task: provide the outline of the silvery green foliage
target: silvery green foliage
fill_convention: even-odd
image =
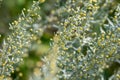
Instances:
[[[120,7],[119,3],[116,3],[116,1],[110,0],[68,0],[68,4],[69,3],[74,6],[72,9],[72,7],[68,9],[72,14],[66,19],[65,19],[63,23],[61,23],[64,28],[63,27],[63,31],[59,31],[57,36],[59,37],[59,40],[56,44],[58,45],[59,49],[57,53],[58,55],[57,64],[60,69],[58,73],[59,79],[60,80],[105,80],[104,77],[103,72],[104,74],[104,69],[109,68],[109,67],[112,63],[113,62],[120,59],[120,51],[119,53],[120,45],[120,25],[119,20],[120,18],[119,13],[120,13],[119,9]],[[113,79],[114,80],[118,80],[120,79],[119,74]],[[76,4],[79,3],[82,5],[81,7],[77,6],[75,8],[75,3]],[[118,72],[119,73],[119,69],[115,74]],[[112,17],[111,14],[114,14]],[[115,15],[114,13],[115,10]]]
[[[50,53],[50,57],[48,57],[43,60],[45,63],[40,70],[41,74],[37,77],[33,75],[31,76],[30,80],[84,80],[105,80],[104,73],[104,69],[108,68],[111,66],[112,62],[119,62],[120,56],[120,23],[120,4],[116,2],[119,0],[67,0],[66,4],[57,10],[52,13],[58,17],[56,21],[57,24],[53,24],[54,20],[51,21],[50,17],[48,18],[48,22],[54,26],[63,26],[55,37],[54,42],[52,46],[52,50]],[[22,59],[23,54],[27,52],[27,48],[31,47],[31,42],[37,39],[37,37],[42,35],[43,29],[39,27],[40,24],[38,23],[41,18],[38,14],[39,14],[39,8],[38,6],[39,2],[34,2],[32,7],[25,12],[24,9],[19,19],[11,24],[10,25],[11,34],[9,34],[6,38],[3,43],[3,47],[0,51],[0,79],[2,79],[7,76],[10,75],[10,72],[14,71],[15,68]],[[109,80],[119,80],[120,78],[120,71],[118,68],[117,70],[113,75],[109,77]],[[43,26],[48,26],[48,23]],[[56,62],[58,67],[57,69],[56,67]],[[58,75],[56,75],[56,74],[58,70]],[[54,17],[53,14],[52,17]]]
[[[11,23],[9,28],[11,32],[12,33],[8,34],[8,35],[4,40],[2,45],[2,49],[0,49],[0,77],[5,78],[3,77],[9,76],[11,72],[14,72],[14,70],[17,66],[19,62],[20,63],[23,59],[22,60],[23,55],[27,53],[28,48],[31,46],[31,42],[37,39],[37,37],[42,35],[42,29],[38,26],[41,25],[37,22],[39,22],[41,18],[38,12],[39,12],[40,8],[39,6],[39,2],[35,2],[34,0],[32,7],[27,10],[23,9],[22,13],[18,20],[14,21],[12,24]]]

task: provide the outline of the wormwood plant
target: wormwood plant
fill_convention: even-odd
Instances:
[[[120,27],[119,23],[120,15],[120,6],[119,1],[115,0],[111,1],[105,0],[68,0],[64,5],[65,7],[60,8],[60,14],[62,14],[63,15],[58,16],[63,18],[60,22],[59,26],[63,27],[58,32],[55,37],[52,47],[52,52],[57,59],[55,58],[50,60],[45,58],[44,60],[47,64],[43,66],[42,70],[44,74],[44,79],[40,78],[43,80],[47,77],[51,78],[49,75],[53,74],[54,76],[52,79],[56,80],[118,80],[120,79],[120,75],[119,71],[120,63],[119,61],[120,57],[120,50],[119,52],[120,46]],[[55,68],[54,66],[55,70],[50,67],[53,63],[51,62],[55,62],[58,70],[56,72],[56,66]],[[53,55],[50,56],[53,58]],[[54,77],[58,77],[56,79]],[[46,73],[49,72],[50,70],[50,73]]]
[[[11,23],[9,28],[11,31],[11,33],[5,38],[3,42],[2,49],[0,49],[0,77],[1,79],[5,78],[10,75],[11,72],[14,72],[14,70],[23,59],[22,60],[23,54],[27,53],[28,48],[32,45],[31,44],[32,41],[37,39],[37,37],[42,35],[42,31],[39,27],[38,20],[39,22],[41,18],[38,12],[39,9],[40,11],[39,2],[33,2],[33,3],[32,7],[27,10],[23,9],[22,13],[18,19],[19,20],[14,21],[12,24]],[[38,34],[39,31],[39,36]]]
[[[118,1],[112,0],[114,1],[106,0],[69,0],[67,3],[71,4],[73,6],[66,10],[70,13],[72,13],[69,17],[65,19],[63,23],[60,24],[63,26],[63,31],[58,32],[58,35],[59,39],[57,43],[59,49],[57,53],[58,55],[57,61],[57,65],[60,69],[59,68],[58,74],[59,80],[106,80],[110,79],[111,80],[111,75],[108,77],[104,74],[106,69],[111,67],[112,63],[118,61],[120,58],[120,51],[119,53],[120,45],[120,27],[119,23],[120,15],[120,4],[116,2]],[[116,68],[117,69],[113,74],[112,80],[119,80],[120,78],[119,70],[120,69]],[[76,6],[77,3],[81,4],[78,6]],[[119,66],[120,68],[120,64],[118,64]]]
[[[120,1],[118,0],[67,0],[61,1],[63,0],[58,0],[59,4],[59,7],[51,12],[51,13],[52,14],[47,16],[47,20],[41,20],[39,6],[39,2],[45,2],[43,1],[45,0],[41,0],[38,2],[34,2],[31,8],[27,10],[23,10],[21,15],[18,20],[13,22],[10,26],[11,33],[4,39],[3,43],[3,47],[0,51],[0,79],[3,80],[1,79],[7,80],[6,76],[9,76],[11,72],[14,72],[14,70],[22,60],[23,58],[22,59],[23,54],[27,53],[29,47],[31,47],[31,42],[35,40],[43,34],[44,28],[39,25],[43,22],[49,22],[41,26],[52,26],[56,27],[56,25],[59,29],[59,30],[55,35],[52,41],[53,41],[51,45],[51,49],[48,53],[48,55],[43,58],[44,63],[41,68],[40,70],[41,74],[39,78],[35,78],[35,80],[86,80],[119,80],[120,78],[120,44]],[[29,80],[33,80],[32,78]],[[49,19],[52,18],[53,20]]]

